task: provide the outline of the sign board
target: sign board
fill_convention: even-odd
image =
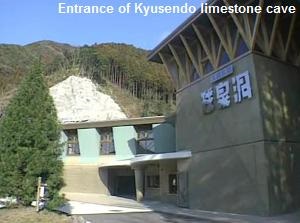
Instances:
[[[233,68],[230,68],[229,70],[221,74],[216,74],[218,75],[212,78],[214,85],[211,87],[201,92],[201,96],[203,108],[203,112],[206,114],[213,112],[216,109],[222,109],[226,108],[230,106],[232,102],[239,103],[243,102],[243,100],[252,98],[253,95],[251,86],[250,75],[249,70],[234,76],[230,79],[216,83],[218,79],[219,80],[229,75]],[[233,94],[233,96],[230,95]]]
[[[233,72],[233,65],[230,65],[228,66],[223,69],[219,71],[218,71],[211,76],[210,82],[213,83],[214,83],[232,74]]]

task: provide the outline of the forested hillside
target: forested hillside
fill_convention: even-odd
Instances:
[[[153,63],[147,61],[146,57],[148,52],[130,45],[113,43],[99,44],[95,44],[91,46],[74,47],[67,44],[62,44],[50,41],[42,41],[23,46],[2,44],[0,47],[0,110],[4,108],[7,104],[21,80],[29,71],[33,63],[38,60],[42,63],[49,87],[65,79],[71,75],[77,75],[90,78],[99,85],[99,89],[112,95],[115,99],[128,114],[129,117],[138,116],[161,115],[172,112],[174,105],[174,90],[171,82],[163,66]]]

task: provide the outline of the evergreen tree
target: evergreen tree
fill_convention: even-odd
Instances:
[[[48,186],[50,202],[48,207],[52,208],[62,200],[58,193],[63,184],[62,175],[62,162],[60,159],[61,152],[60,137],[60,126],[57,120],[56,110],[48,88],[44,80],[40,65],[35,65],[30,74],[26,76],[14,97],[6,109],[4,117],[0,121],[0,196],[15,196],[25,205],[30,204],[35,199],[36,193],[37,179],[39,175]]]

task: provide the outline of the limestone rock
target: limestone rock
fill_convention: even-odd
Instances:
[[[114,101],[110,96],[100,92],[97,90],[97,86],[89,79],[75,76],[70,76],[70,77],[54,86],[50,88],[50,94],[52,95],[58,114],[58,118],[62,123],[77,122],[88,122],[108,120],[123,119],[127,116],[122,112],[120,107]]]

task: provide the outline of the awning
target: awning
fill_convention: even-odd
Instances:
[[[132,160],[112,160],[112,161],[105,163],[104,163],[99,166],[100,168],[115,167],[130,167],[131,161]]]
[[[131,159],[131,166],[139,164],[141,164],[149,162],[166,160],[183,159],[189,158],[193,156],[192,155],[191,151],[180,151],[171,153],[153,154],[148,154],[137,156]]]

